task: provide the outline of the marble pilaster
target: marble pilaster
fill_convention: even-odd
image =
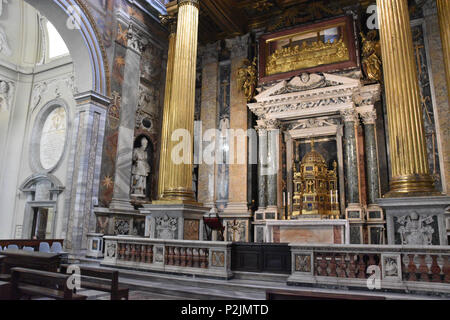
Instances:
[[[203,50],[202,63],[202,77],[201,110],[202,133],[206,137],[211,140],[207,142],[203,142],[203,152],[210,150],[211,155],[214,151],[215,147],[211,149],[211,145],[213,145],[216,137],[209,134],[207,130],[215,130],[217,127],[217,102],[218,90],[217,86],[218,80],[218,67],[219,69],[218,58],[221,44],[217,42],[212,44],[208,44]],[[203,204],[207,207],[215,208],[215,163],[209,163],[204,158],[199,167],[199,185],[198,199]]]
[[[72,148],[68,165],[69,169],[67,185],[68,187],[65,203],[65,207],[63,221],[67,221],[67,224],[63,230],[62,236],[65,240],[65,246],[67,250],[78,251],[87,247],[87,234],[95,230],[95,217],[92,211],[93,206],[97,204],[93,200],[98,198],[98,194],[102,156],[103,143],[105,131],[107,108],[110,102],[109,99],[93,92],[87,92],[74,96],[77,103],[77,113],[73,125]]]
[[[132,158],[134,139],[134,133],[136,117],[136,112],[138,104],[140,75],[140,69],[141,53],[144,48],[145,42],[135,27],[130,25],[128,32],[128,47],[125,58],[124,79],[122,93],[122,105],[120,117],[115,176],[113,198],[109,209],[116,210],[135,210],[130,203],[130,188],[132,172]]]
[[[224,215],[242,215],[246,217],[250,217],[247,200],[247,183],[243,182],[243,178],[247,178],[247,152],[248,148],[247,137],[248,114],[247,107],[247,100],[239,85],[237,77],[239,68],[243,66],[244,61],[248,58],[249,34],[226,40],[226,45],[231,53],[231,76],[230,99],[230,128],[234,134],[233,141],[230,145],[229,187],[229,198],[227,207],[224,211]]]
[[[425,24],[426,38],[429,49],[432,84],[433,95],[435,102],[436,125],[437,133],[437,140],[441,147],[441,165],[443,193],[449,194],[450,188],[450,119],[448,93],[449,91],[447,87],[444,60],[444,54],[443,47],[440,35],[440,30],[436,0],[430,0],[425,3],[423,8]]]

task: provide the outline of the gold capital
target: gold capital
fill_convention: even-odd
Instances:
[[[433,180],[429,172],[429,168],[425,140],[425,135],[417,71],[414,58],[412,36],[407,0],[377,0],[380,28],[381,45],[384,70],[385,87],[387,99],[387,109],[389,126],[390,156],[392,170],[391,189],[388,196],[415,196],[434,192]]]

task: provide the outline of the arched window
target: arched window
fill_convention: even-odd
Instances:
[[[69,55],[69,51],[64,41],[56,29],[51,22],[47,20],[45,24],[46,28],[48,48],[47,53],[46,62]]]

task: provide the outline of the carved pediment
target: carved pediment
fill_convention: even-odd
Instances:
[[[280,96],[287,94],[298,93],[311,94],[317,91],[317,89],[330,88],[342,86],[358,87],[361,81],[350,78],[336,75],[326,74],[310,74],[304,73],[299,76],[294,77],[289,81],[282,81],[268,88],[263,88],[255,98],[257,102],[271,100],[271,98],[281,98]],[[319,90],[327,92],[327,90]]]

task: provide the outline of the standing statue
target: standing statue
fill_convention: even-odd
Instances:
[[[148,145],[148,140],[146,137],[142,137],[140,143],[141,141],[141,145],[139,148],[135,148],[133,152],[132,183],[132,195],[137,197],[141,197],[146,198],[147,189],[147,179],[150,173],[150,166],[148,162],[148,155],[147,151]]]
[[[382,70],[381,49],[380,42],[375,40],[376,38],[376,31],[372,30],[366,36],[362,33],[360,34],[362,39],[362,59],[363,69],[367,79],[373,81],[382,83],[383,79]]]
[[[238,84],[241,89],[246,97],[248,102],[252,100],[256,93],[257,79],[257,71],[256,56],[253,61],[245,60],[243,65],[238,71]]]

